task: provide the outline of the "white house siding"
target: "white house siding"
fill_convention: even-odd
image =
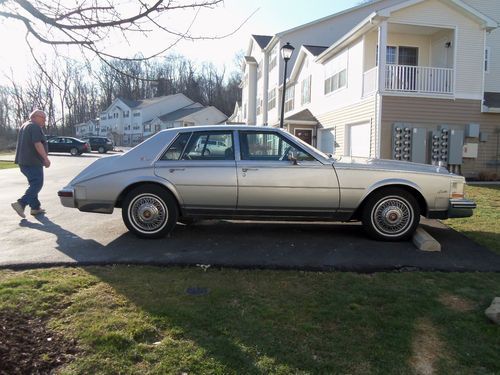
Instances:
[[[322,113],[327,109],[330,111],[342,108],[357,102],[361,99],[362,95],[363,75],[363,39],[360,38],[349,46],[349,48],[345,49],[323,64],[320,65],[320,72],[316,71],[313,77],[312,88],[312,96],[314,99],[311,103],[310,107],[312,113]],[[325,91],[324,84],[329,63],[336,59],[342,59],[347,58],[347,86],[332,92],[325,95]]]
[[[375,156],[375,139],[374,135],[376,130],[375,123],[375,96],[372,96],[361,101],[351,105],[331,111],[320,114],[314,114],[323,128],[334,129],[335,139],[335,156],[341,156],[345,154],[346,145],[345,140],[345,134],[347,126],[356,124],[369,123],[371,124],[371,144],[370,155]],[[321,140],[318,140],[318,144],[321,145]],[[326,152],[330,152],[330,150],[325,150]]]
[[[490,47],[490,71],[485,76],[485,92],[500,92],[500,29],[496,29],[486,35],[486,46]],[[500,23],[500,1],[496,0],[463,0],[464,2],[491,18]]]
[[[456,41],[455,45],[456,57],[456,62],[455,66],[456,72],[456,93],[456,98],[478,99],[482,98],[484,51],[484,30],[482,30],[476,21],[451,7],[438,0],[428,0],[418,4],[402,9],[391,14],[389,22],[394,22],[441,27],[456,27]]]

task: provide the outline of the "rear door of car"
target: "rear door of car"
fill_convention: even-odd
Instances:
[[[225,211],[233,212],[236,208],[237,190],[236,164],[234,153],[234,135],[232,130],[212,131],[180,132],[162,157],[155,164],[155,174],[167,180],[174,185],[182,200],[183,205],[187,212],[200,213],[215,211],[215,213]],[[222,150],[215,150],[209,147],[209,141],[219,141],[228,147]]]
[[[238,183],[238,212],[247,210],[271,213],[293,213],[315,216],[328,216],[337,210],[339,205],[339,188],[336,174],[331,164],[324,164],[317,160],[298,145],[277,132],[264,130],[262,131],[239,131],[239,140],[241,159],[237,161]],[[290,155],[296,156],[297,161],[289,160]]]

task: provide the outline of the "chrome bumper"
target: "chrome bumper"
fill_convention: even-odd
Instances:
[[[473,211],[476,207],[476,203],[473,201],[465,199],[450,199],[450,203],[448,213],[448,218],[454,218],[469,217],[473,215]]]
[[[74,189],[70,188],[65,188],[58,191],[58,195],[60,199],[61,204],[66,207],[74,208],[78,207],[76,205],[75,198]]]

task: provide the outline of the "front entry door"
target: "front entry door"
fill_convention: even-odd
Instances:
[[[269,212],[273,214],[284,213],[292,213],[308,215],[316,213],[322,216],[335,212],[339,205],[339,191],[337,179],[334,168],[331,164],[325,165],[303,150],[297,145],[276,132],[268,131],[239,131],[241,155],[241,160],[237,162],[238,186],[238,200],[237,209],[240,214],[249,211]],[[296,156],[296,164],[288,158],[292,155]]]
[[[295,129],[294,131],[294,135],[303,141],[311,145],[313,145],[312,142],[312,130],[310,129]]]

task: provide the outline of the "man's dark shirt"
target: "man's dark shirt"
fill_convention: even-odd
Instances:
[[[42,142],[47,153],[48,151],[47,139],[40,126],[31,122],[23,124],[19,132],[17,143],[15,159],[15,163],[19,165],[30,166],[43,166],[43,160],[37,151],[34,144],[37,142]]]

